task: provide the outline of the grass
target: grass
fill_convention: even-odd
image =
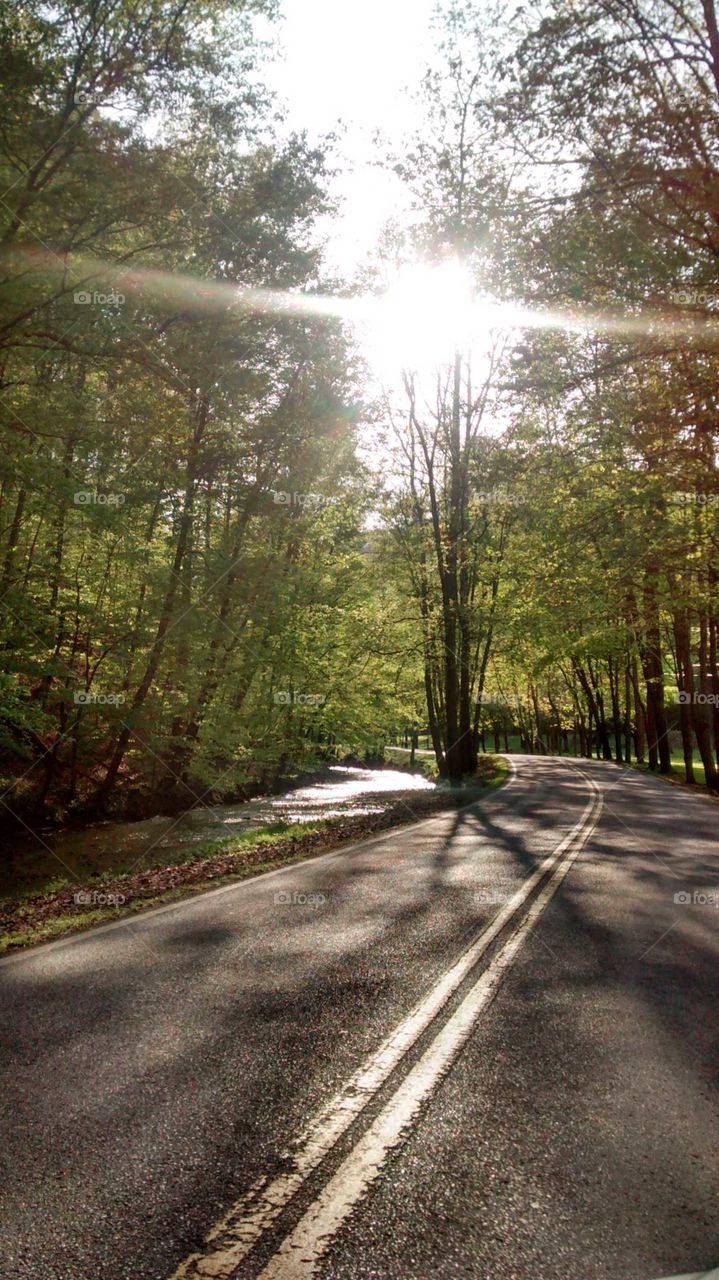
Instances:
[[[318,819],[307,823],[287,823],[281,820],[260,828],[251,829],[215,840],[208,840],[179,851],[172,856],[172,865],[186,865],[221,852],[241,853],[245,847],[271,845],[282,839],[300,840],[308,834],[326,831],[331,828],[331,820]],[[149,863],[150,866],[166,865],[166,860]]]
[[[693,757],[693,767],[695,782],[702,786],[706,786],[706,781],[705,770],[698,752],[694,750]],[[672,769],[678,773],[683,781],[685,780],[684,758],[682,752],[673,752],[671,756]]]
[[[494,790],[500,787],[506,782],[509,772],[509,766],[507,760],[502,757],[487,753],[486,755],[480,755],[478,762],[477,774],[487,789]]]
[[[673,751],[671,755],[671,774],[661,774],[657,772],[652,772],[651,776],[662,778],[667,781],[677,783],[691,788],[692,784],[687,783],[683,755],[681,751]],[[706,789],[706,781],[705,770],[697,751],[695,749],[693,756],[694,786],[701,789]],[[644,772],[650,773],[646,763],[638,764],[635,762],[634,766]]]
[[[409,764],[410,748],[392,746],[385,748],[385,757],[388,763],[400,769],[420,774],[442,786],[450,785],[439,778],[439,772],[434,755],[417,755],[411,770]],[[500,756],[489,752],[478,757],[477,776],[488,786],[493,788],[501,785],[506,779],[508,768],[506,761]],[[465,783],[471,783],[474,779],[468,775],[465,779]]]
[[[385,759],[387,763],[401,770],[421,775],[432,781],[438,781],[438,768],[434,756],[416,755],[414,765],[410,768],[409,761],[411,752],[409,748],[393,747],[386,747],[385,752]]]

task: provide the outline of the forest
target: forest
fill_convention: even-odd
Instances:
[[[509,749],[634,763],[719,793],[719,481],[716,462],[719,352],[719,29],[713,0],[550,0],[540,9],[448,3],[438,8],[432,61],[416,85],[416,125],[401,151],[378,144],[378,160],[402,182],[413,215],[389,221],[368,261],[344,276],[325,260],[323,235],[333,215],[333,152],[292,127],[262,71],[276,16],[272,0],[27,0],[3,4],[0,8],[2,54],[0,388],[0,767],[4,824],[11,828],[168,814],[200,802],[242,799],[334,760],[381,760],[391,744],[426,745],[448,783],[476,773],[479,753]]]

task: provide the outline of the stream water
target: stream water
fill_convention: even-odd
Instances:
[[[277,795],[261,797],[245,803],[230,805],[201,805],[173,817],[161,816],[133,823],[102,823],[80,830],[68,830],[13,840],[11,877],[26,880],[67,875],[74,876],[128,866],[134,860],[147,867],[204,842],[218,840],[248,829],[280,821],[301,823],[335,816],[375,814],[383,811],[403,794],[434,788],[435,784],[420,775],[390,769],[332,766],[327,779]]]

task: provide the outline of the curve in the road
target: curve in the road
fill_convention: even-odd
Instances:
[[[445,975],[312,1122],[282,1158],[283,1172],[270,1181],[260,1180],[208,1234],[205,1249],[186,1258],[170,1280],[227,1280],[267,1231],[435,1019],[500,934],[514,922],[514,927],[500,950],[389,1101],[262,1272],[260,1280],[292,1280],[312,1276],[321,1257],[342,1222],[382,1168],[383,1163],[460,1052],[481,1013],[490,1004],[514,958],[597,825],[604,800],[595,781],[577,769],[589,786],[590,798],[578,822]],[[542,888],[525,912],[526,904],[541,883]]]

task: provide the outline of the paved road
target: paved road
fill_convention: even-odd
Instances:
[[[719,1089],[719,908],[718,807],[618,766],[515,757],[512,783],[479,804],[199,899],[0,962],[2,1016],[1,1275],[21,1280],[197,1280],[201,1277],[341,1280],[476,1277],[486,1280],[643,1280],[702,1273],[719,1264]]]

